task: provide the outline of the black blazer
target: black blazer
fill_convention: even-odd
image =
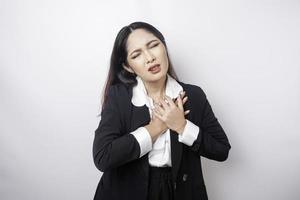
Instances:
[[[95,132],[93,147],[93,156],[95,165],[100,171],[104,172],[98,184],[94,198],[94,200],[147,200],[148,176],[149,165],[148,162],[148,153],[139,158],[140,152],[139,144],[133,135],[129,133],[142,126],[147,125],[150,121],[150,115],[147,106],[137,107],[131,103],[132,92],[132,88],[121,84],[117,84],[110,87],[107,98],[106,104],[102,106],[101,119],[99,125]],[[176,81],[182,86],[188,97],[188,101],[184,105],[184,110],[191,110],[185,118],[196,124],[200,128],[198,137],[192,146],[188,146],[178,141],[178,134],[170,129],[172,170],[176,200],[184,199],[193,200],[205,200],[208,198],[202,172],[200,156],[217,161],[226,161],[231,146],[225,133],[214,114],[203,90],[198,86]]]

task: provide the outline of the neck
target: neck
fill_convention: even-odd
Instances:
[[[154,100],[161,99],[163,98],[165,94],[166,84],[167,76],[164,77],[158,81],[154,82],[144,82],[145,88],[149,97],[150,97]]]

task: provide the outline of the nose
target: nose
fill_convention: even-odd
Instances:
[[[146,62],[147,64],[153,62],[155,59],[156,58],[152,55],[153,54],[148,51],[145,51]]]

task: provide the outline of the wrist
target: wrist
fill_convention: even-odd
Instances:
[[[154,142],[161,133],[161,131],[158,127],[153,125],[154,124],[149,124],[145,126],[144,126],[148,131],[151,137],[153,142]]]
[[[182,125],[176,130],[175,131],[180,134],[182,134],[187,123],[187,122],[185,119],[183,124],[184,125]]]

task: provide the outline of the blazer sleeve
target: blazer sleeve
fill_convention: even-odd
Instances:
[[[117,95],[117,88],[111,86],[108,91],[106,102],[102,107],[101,115],[101,119],[98,127],[95,131],[95,134],[93,144],[93,156],[94,162],[96,166],[99,170],[103,172],[112,168],[116,168],[129,162],[139,158],[140,152],[140,148],[138,142],[132,134],[127,134],[122,132],[122,126],[120,114],[120,111],[116,102]]]
[[[201,115],[201,119],[199,124],[196,124],[200,127],[198,136],[191,147],[191,149],[195,152],[200,156],[206,157],[206,158],[218,161],[225,161],[228,157],[229,151],[231,148],[229,141],[223,129],[214,114],[210,104],[203,90],[199,87],[197,98],[199,101],[196,102],[199,104],[194,107],[200,108],[195,113]]]

